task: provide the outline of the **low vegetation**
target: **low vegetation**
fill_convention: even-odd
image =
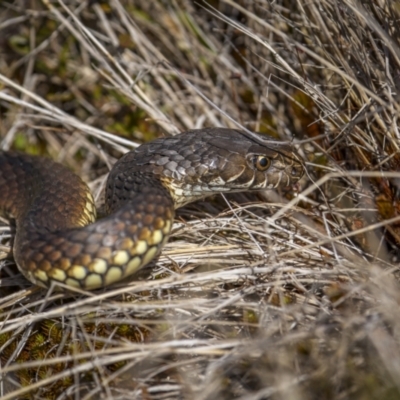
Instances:
[[[308,170],[297,191],[220,196],[186,206],[178,212],[171,239],[156,262],[139,273],[135,280],[91,293],[61,293],[35,288],[22,277],[9,257],[11,232],[6,221],[1,229],[3,257],[0,267],[0,396],[3,400],[18,399],[294,399],[369,399],[392,400],[400,398],[400,329],[398,267],[400,236],[400,163],[398,118],[400,109],[400,3],[388,0],[333,0],[307,1],[275,0],[143,1],[17,0],[0,3],[0,147],[49,156],[72,168],[89,183],[100,206],[107,170],[122,154],[142,142],[189,129],[208,126],[245,127],[296,143]]]

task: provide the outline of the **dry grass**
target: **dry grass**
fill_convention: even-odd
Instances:
[[[16,0],[0,4],[0,146],[49,156],[72,168],[90,184],[99,202],[107,170],[123,153],[144,140],[202,126],[243,126],[297,142],[308,167],[299,196],[288,193],[244,194],[193,204],[179,211],[170,241],[157,262],[133,281],[92,293],[60,293],[34,288],[18,272],[13,263],[4,258],[0,268],[0,395],[2,399],[285,399],[398,399],[400,395],[399,291],[397,262],[400,239],[399,169],[400,161],[398,128],[400,72],[400,5],[394,1],[372,0],[363,4],[354,0],[199,1],[179,0],[169,2],[114,0],[100,2]],[[8,251],[9,228],[2,228],[2,250]]]

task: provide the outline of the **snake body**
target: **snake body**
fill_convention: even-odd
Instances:
[[[93,289],[105,286],[129,276],[155,258],[167,240],[173,223],[175,209],[194,200],[218,193],[268,189],[289,185],[298,181],[303,174],[302,164],[294,148],[289,144],[267,138],[263,135],[231,129],[210,128],[185,132],[173,137],[162,138],[142,145],[122,157],[114,166],[109,175],[106,187],[106,207],[108,216],[97,221],[94,202],[88,187],[80,178],[63,166],[48,159],[11,152],[0,153],[0,209],[15,219],[16,231],[13,248],[14,257],[21,272],[33,283],[45,287],[53,283],[84,289]]]

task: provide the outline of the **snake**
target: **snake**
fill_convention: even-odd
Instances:
[[[97,220],[95,202],[89,189],[82,179],[66,167],[48,158],[9,151],[0,152],[0,208],[2,214],[15,221],[15,236],[13,240],[13,255],[20,272],[35,285],[49,287],[54,284],[62,288],[90,290],[104,287],[129,277],[158,256],[169,237],[177,208],[194,201],[215,194],[271,189],[295,184],[303,176],[304,168],[301,159],[292,143],[279,141],[252,131],[223,128],[205,128],[187,131],[176,135],[157,139],[143,144],[122,156],[113,166],[107,179],[105,191],[105,216]]]

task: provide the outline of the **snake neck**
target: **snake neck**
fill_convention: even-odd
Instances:
[[[121,170],[117,169],[109,175],[106,188],[106,211],[109,215],[113,213],[129,204],[135,208],[139,207],[138,197],[150,200],[143,202],[143,205],[149,204],[158,205],[174,209],[175,207],[174,201],[170,193],[156,176],[150,173],[133,170]],[[140,212],[139,208],[137,211]]]

